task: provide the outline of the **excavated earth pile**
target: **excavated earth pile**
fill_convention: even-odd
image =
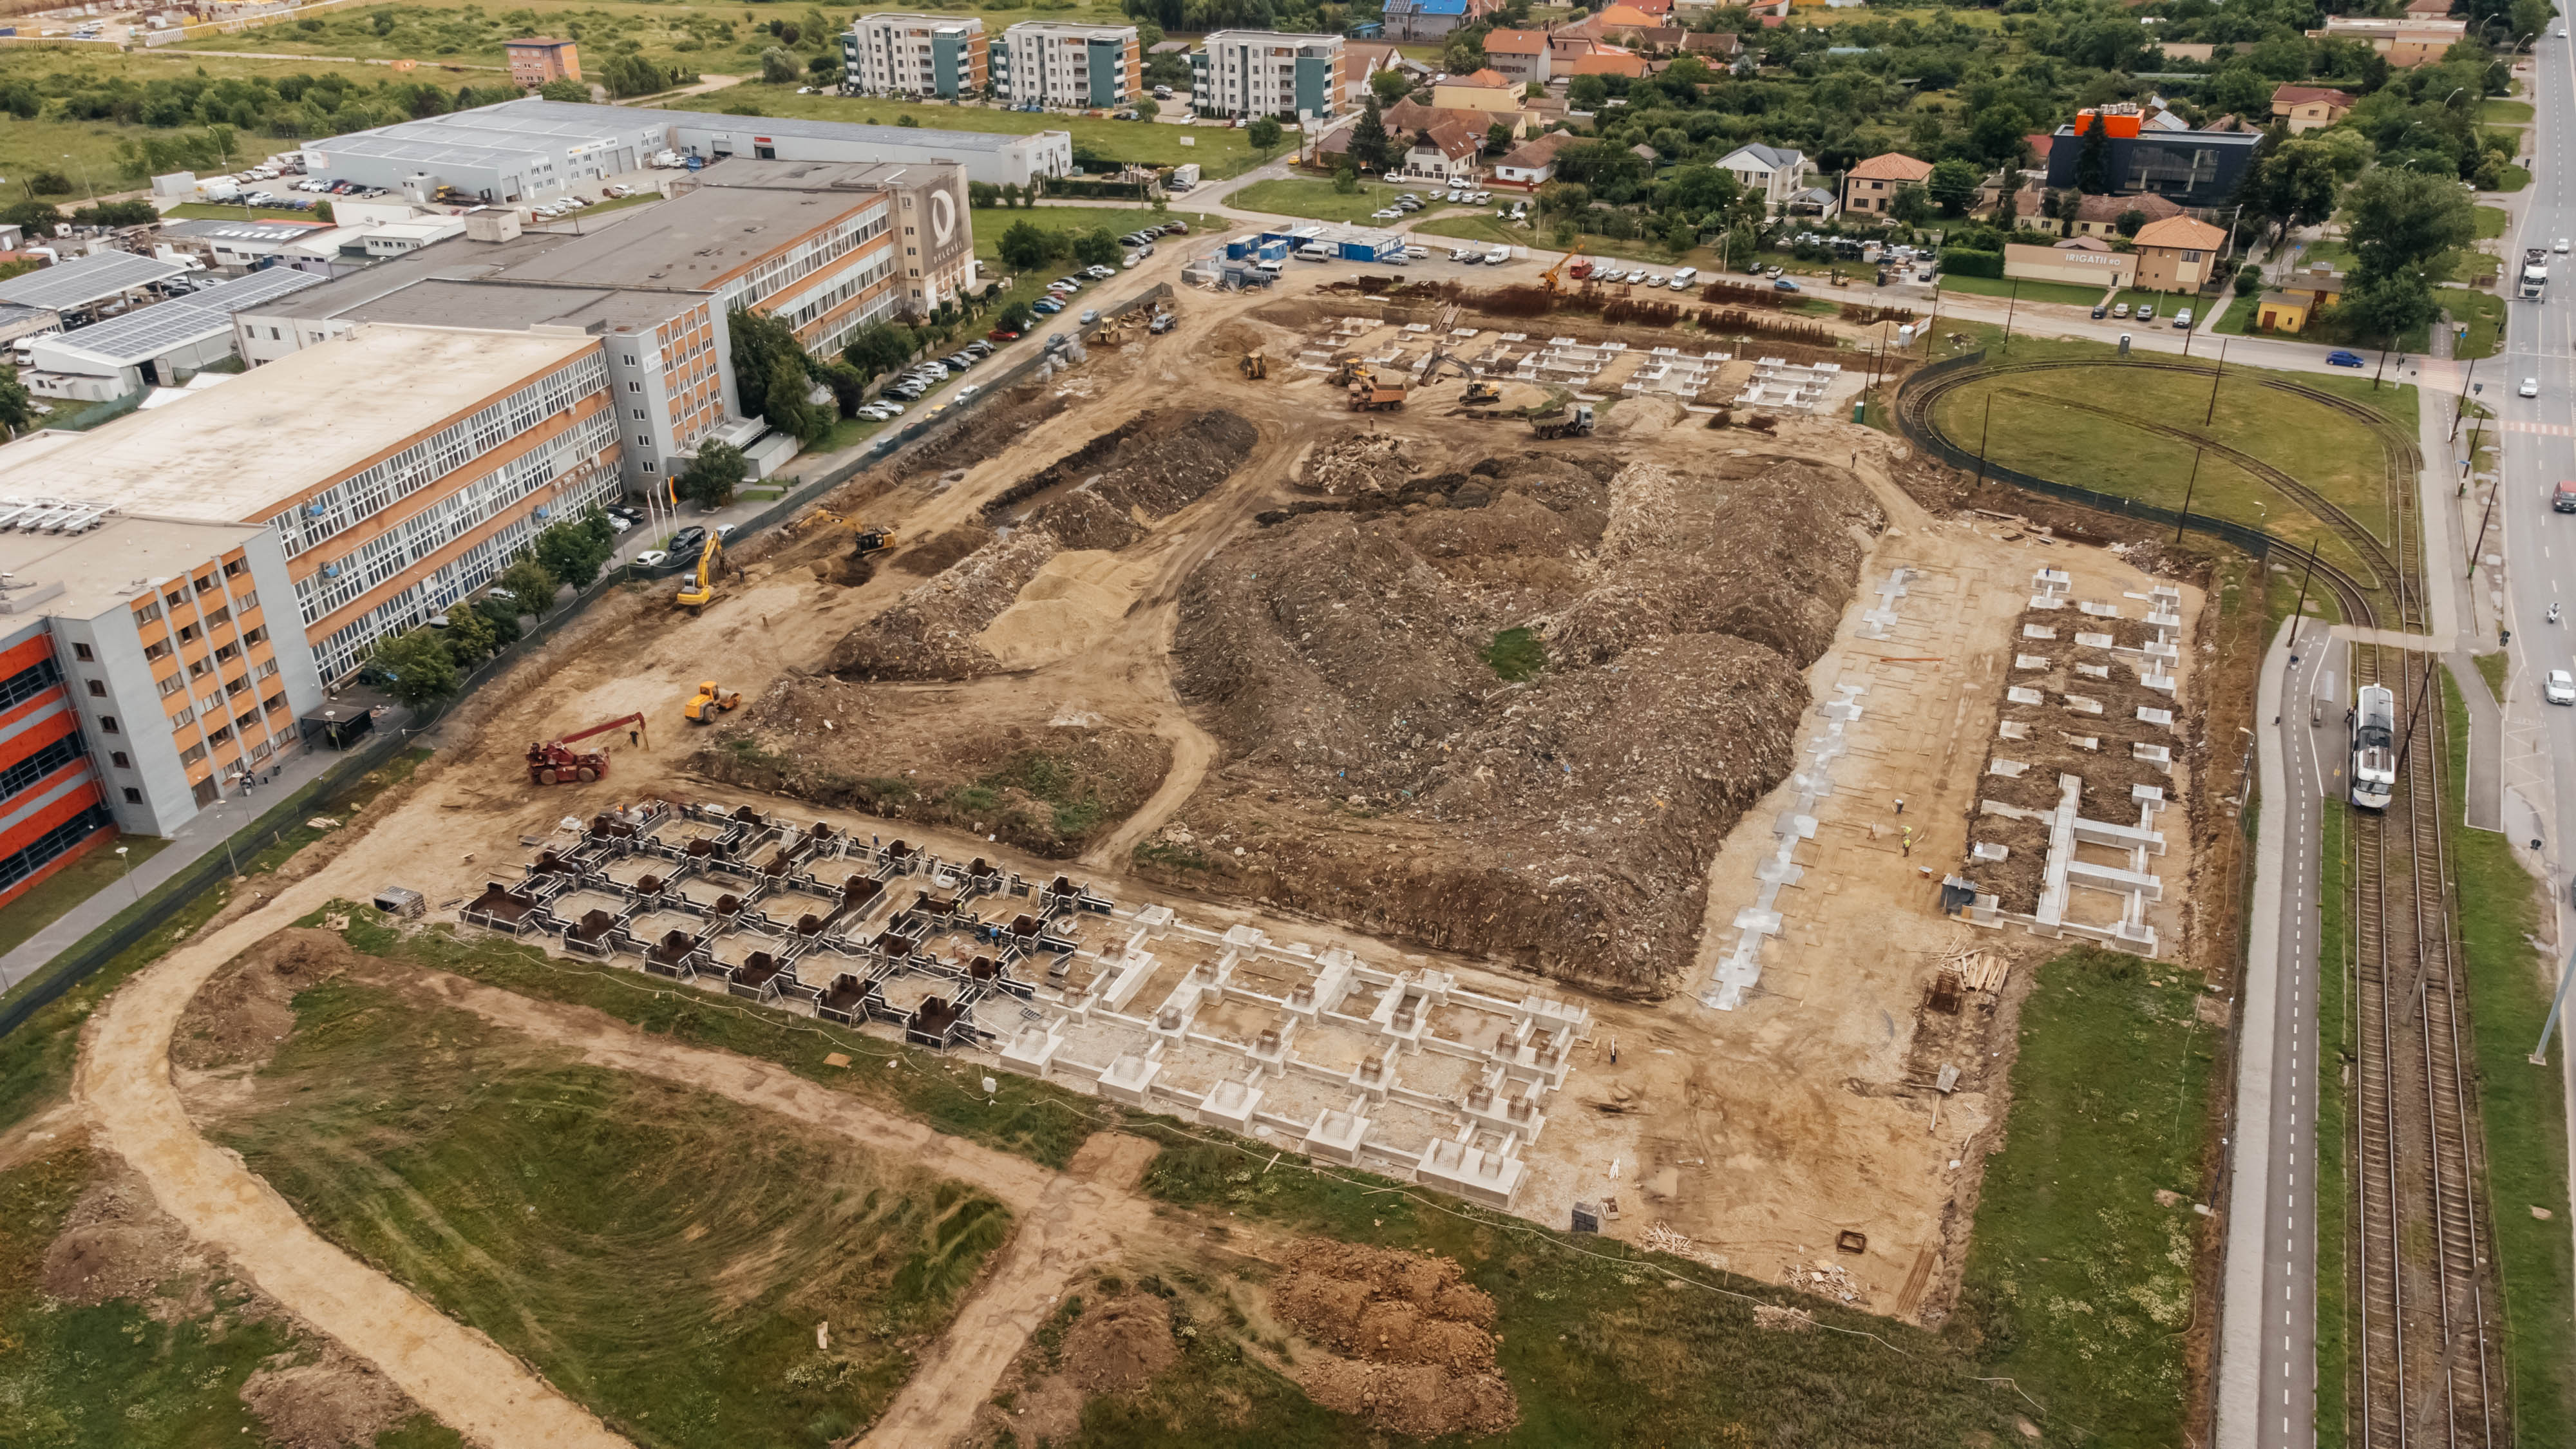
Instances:
[[[1710,856],[1733,821],[1789,771],[1808,686],[1799,671],[1828,645],[1880,513],[1858,479],[1801,461],[1737,455],[1679,471],[1589,449],[1484,460],[1470,471],[1404,483],[1408,504],[1288,515],[1202,564],[1182,591],[1174,663],[1181,697],[1224,748],[1224,759],[1178,817],[1137,849],[1137,869],[1172,884],[1244,896],[1445,948],[1501,958],[1606,991],[1649,996],[1673,990],[1693,953]]]
[[[835,674],[859,680],[954,680],[1012,668],[975,637],[1020,598],[1021,592],[1060,551],[1117,551],[1143,538],[1154,525],[1210,492],[1241,466],[1259,440],[1256,428],[1238,415],[1220,410],[1151,409],[1005,491],[985,512],[997,535],[902,595],[892,607],[842,638],[826,665]]]
[[[1034,689],[981,697],[969,704],[929,695],[874,690],[829,676],[793,676],[780,680],[689,758],[689,769],[705,778],[763,793],[781,793],[828,806],[988,835],[1043,857],[1070,858],[1132,814],[1159,786],[1171,766],[1171,745],[1156,734],[1112,726],[1086,710],[1057,706]]]

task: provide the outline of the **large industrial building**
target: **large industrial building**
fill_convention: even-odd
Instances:
[[[30,341],[31,366],[21,377],[31,393],[53,398],[101,402],[124,397],[148,386],[176,386],[195,373],[229,360],[236,355],[234,313],[321,284],[322,278],[299,271],[271,268],[226,281],[82,328]]]
[[[1109,108],[1132,103],[1144,95],[1138,30],[1134,25],[1100,25],[1034,20],[1008,26],[993,49],[990,62],[993,96],[1009,104],[1075,109]]]
[[[1247,31],[1222,31],[1209,34],[1191,58],[1194,74],[1193,105],[1200,115],[1234,118],[1274,117],[1301,121],[1329,119],[1343,91],[1344,40],[1341,36]]]
[[[98,511],[100,518],[259,525],[280,558],[284,579],[258,579],[279,631],[299,632],[322,684],[353,676],[382,636],[415,626],[489,581],[538,528],[619,493],[620,396],[612,397],[603,337],[574,330],[491,331],[377,324],[359,328],[222,384],[88,433],[37,433],[0,452],[0,495]],[[135,680],[106,684],[111,697],[133,698]]]
[[[1027,185],[1032,179],[1073,173],[1071,134],[1059,130],[1017,135],[567,103],[525,99],[348,134],[308,144],[303,150],[309,172],[318,178],[386,188],[426,199],[442,184],[493,205],[537,201],[641,168],[665,149],[710,161],[735,156],[765,160],[959,166],[972,182]]]
[[[639,489],[669,478],[705,437],[739,421],[727,315],[736,306],[781,316],[816,355],[835,353],[858,328],[902,314],[927,311],[977,283],[963,182],[957,168],[733,161],[697,173],[698,185],[670,200],[605,218],[588,233],[527,232],[499,223],[237,315],[238,347],[253,364],[266,364],[374,323],[574,332],[603,339],[623,445],[626,483]]]
[[[860,17],[842,37],[846,91],[867,96],[956,98],[981,96],[987,85],[987,40],[982,20],[971,16],[945,16],[878,12]]]

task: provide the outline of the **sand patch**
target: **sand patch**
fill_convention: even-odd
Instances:
[[[975,636],[974,642],[1006,670],[1033,669],[1073,656],[1103,641],[1128,612],[1152,573],[1152,562],[1104,550],[1069,550],[1051,556],[1020,592],[1018,599]]]

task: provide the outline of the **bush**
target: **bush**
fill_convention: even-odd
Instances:
[[[68,195],[73,189],[72,182],[62,173],[48,170],[36,172],[30,179],[30,184],[34,192],[40,195]]]
[[[2252,295],[2258,293],[2263,289],[2264,281],[2262,269],[2259,265],[2249,264],[2241,268],[2235,279],[2235,290],[2241,295]]]
[[[1963,248],[1947,248],[1941,254],[1941,270],[1954,275],[2001,279],[2003,275],[2003,255],[1999,252],[1980,251]]]
[[[785,85],[795,83],[799,72],[795,57],[784,48],[770,47],[761,54],[761,78],[766,84]]]
[[[569,78],[559,78],[547,82],[539,88],[538,95],[545,100],[569,103],[588,103],[590,99],[590,89],[587,83]]]

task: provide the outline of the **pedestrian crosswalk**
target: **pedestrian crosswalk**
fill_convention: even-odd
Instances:
[[[2514,420],[2507,420],[2499,424],[2500,430],[2506,432],[2532,434],[2547,436],[2576,436],[2576,428],[2566,424],[2543,423]]]

